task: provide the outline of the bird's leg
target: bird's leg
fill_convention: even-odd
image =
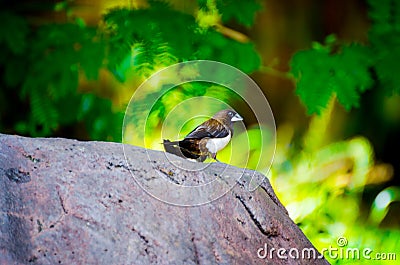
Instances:
[[[212,153],[214,154],[211,154],[211,156],[215,161],[220,162],[216,157],[216,153]]]

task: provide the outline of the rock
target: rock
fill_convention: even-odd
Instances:
[[[289,249],[297,248],[301,256],[302,249],[319,254],[300,230],[292,221],[274,193],[267,179],[258,173],[218,163],[209,164],[205,170],[190,171],[185,168],[201,165],[177,157],[172,158],[175,164],[164,153],[116,143],[96,142],[82,142],[66,139],[27,138],[0,134],[0,264],[328,264],[325,259],[294,259],[289,257]],[[226,187],[226,195],[205,191],[212,202],[206,204],[202,195],[172,190],[165,182],[173,183],[175,187],[200,183],[209,177],[210,172],[216,172],[212,176],[217,184],[208,186],[210,190]],[[252,175],[266,179],[253,193],[246,188]],[[279,259],[277,251],[280,247],[286,249],[287,259]],[[176,206],[180,200],[183,205],[197,204],[192,198],[200,199],[199,206]],[[168,204],[151,195],[166,196]],[[228,176],[243,176],[234,180],[234,186]],[[183,169],[175,166],[177,162]]]

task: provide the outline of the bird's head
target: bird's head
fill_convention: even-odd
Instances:
[[[243,118],[236,112],[232,110],[228,109],[227,110],[223,110],[216,113],[213,117],[213,118],[226,124],[230,124],[234,122],[243,120]]]

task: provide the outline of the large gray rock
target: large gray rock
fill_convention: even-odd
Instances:
[[[300,255],[303,249],[314,250],[313,246],[289,217],[285,209],[276,197],[267,179],[255,192],[249,192],[246,187],[252,174],[263,177],[258,173],[233,167],[220,163],[213,163],[204,171],[186,171],[173,166],[163,152],[152,151],[132,146],[123,146],[130,163],[126,162],[121,144],[101,142],[83,142],[65,139],[35,139],[0,134],[0,264],[327,264],[325,259],[293,259],[288,256],[290,248],[298,248]],[[232,189],[228,189],[226,194],[213,202],[193,207],[176,206],[160,201],[141,188],[150,182],[149,189],[157,189],[157,184],[163,174],[172,182],[185,185],[204,179],[205,172],[221,172],[213,176],[220,179],[219,185],[231,185],[223,176],[239,174],[243,176]],[[269,256],[272,248],[284,248],[289,259],[280,259],[276,250]],[[190,168],[192,162],[177,157],[175,161]],[[257,256],[268,254],[263,260]],[[190,198],[182,198],[183,201],[190,202]],[[179,192],[178,196],[190,196]],[[165,188],[161,181],[160,190]]]

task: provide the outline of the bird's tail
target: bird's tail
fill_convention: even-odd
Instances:
[[[179,145],[179,141],[171,141],[167,139],[163,139],[163,145],[166,152],[176,155],[183,158],[186,158],[183,154]]]
[[[173,146],[179,146],[179,142],[181,141],[171,141],[167,139],[163,139],[163,145],[166,146],[164,145]]]
[[[180,157],[185,158],[195,159],[198,161],[202,162],[206,159],[207,155],[199,154],[198,152],[194,152],[191,147],[190,145],[191,145],[195,144],[193,139],[185,139],[181,141],[171,141],[167,139],[163,139],[163,145],[166,152],[176,155]]]

